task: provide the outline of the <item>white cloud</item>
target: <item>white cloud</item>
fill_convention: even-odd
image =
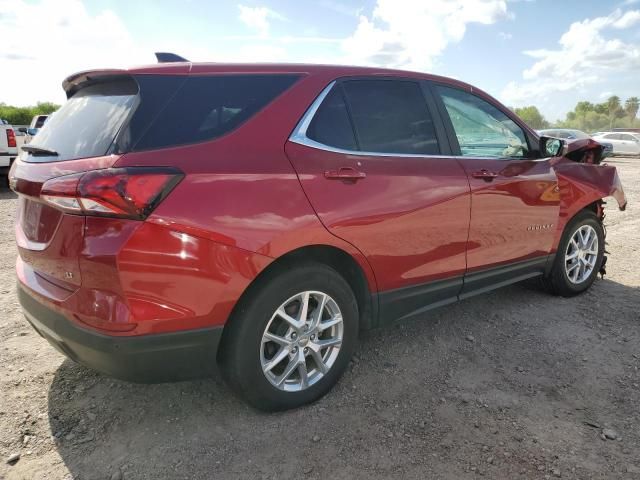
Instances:
[[[613,21],[612,25],[614,28],[623,29],[629,28],[640,22],[640,10],[633,10],[625,13],[619,18],[617,20]]]
[[[502,40],[510,40],[514,37],[513,36],[511,33],[505,32],[499,32],[498,35]]]
[[[273,19],[285,21],[286,17],[271,9],[266,7],[250,7],[240,4],[238,6],[240,11],[239,18],[245,25],[254,30],[260,35],[264,37],[268,36],[270,27],[270,20]]]
[[[96,15],[90,15],[80,0],[44,0],[36,4],[23,0],[0,0],[0,31],[2,35],[2,50],[0,57],[2,84],[0,91],[0,102],[19,105],[32,104],[40,100],[50,100],[61,102],[65,99],[61,84],[65,77],[77,71],[96,68],[122,67],[126,65],[155,62],[154,58],[137,47],[119,17],[110,10],[104,10]]]
[[[560,38],[558,50],[543,49],[523,52],[537,61],[523,72],[523,82],[510,82],[502,92],[501,97],[508,104],[516,106],[531,103],[533,98],[538,102],[555,93],[584,88],[589,85],[604,81],[613,74],[618,74],[623,71],[640,71],[640,45],[627,43],[617,38],[610,38],[609,32],[628,28],[640,22],[640,10],[634,10],[623,13],[619,8],[609,15],[572,23],[569,28]]]
[[[488,25],[509,17],[506,0],[433,0],[426,2],[422,0],[378,0],[371,16],[360,15],[358,24],[354,33],[343,42],[342,46],[346,56],[345,62],[407,68],[423,70],[431,67],[435,58],[440,55],[449,44],[459,42],[464,37],[467,25],[473,23]]]

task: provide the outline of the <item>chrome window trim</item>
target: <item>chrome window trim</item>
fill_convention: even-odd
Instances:
[[[317,149],[330,152],[348,155],[364,156],[416,158],[456,158],[452,156],[443,155],[421,154],[392,153],[382,152],[370,152],[358,150],[351,150],[334,147],[321,143],[309,138],[306,133],[311,122],[321,104],[337,82],[334,80],[326,87],[321,92],[308,109],[300,120],[289,138],[291,142]]]
[[[522,158],[476,157],[460,155],[428,154],[417,154],[374,152],[344,149],[327,145],[316,141],[307,137],[306,132],[312,120],[323,101],[337,82],[334,80],[324,88],[301,118],[289,138],[289,141],[301,145],[320,150],[340,154],[356,156],[379,157],[421,158],[457,159],[466,158],[470,159],[513,160],[531,160],[527,158]]]

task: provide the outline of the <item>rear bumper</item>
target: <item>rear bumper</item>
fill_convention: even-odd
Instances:
[[[155,334],[127,337],[106,335],[77,326],[60,313],[45,305],[38,300],[18,281],[18,296],[26,318],[36,331],[62,353],[76,362],[113,377],[134,382],[147,383],[181,380],[210,375],[216,373],[216,358],[223,328],[218,327],[169,333]]]

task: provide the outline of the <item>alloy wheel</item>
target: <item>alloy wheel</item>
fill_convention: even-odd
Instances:
[[[595,267],[598,255],[598,237],[594,228],[590,225],[581,225],[572,236],[567,246],[565,254],[565,270],[567,277],[572,284],[579,284],[585,281],[592,273]]]
[[[260,347],[260,360],[263,373],[270,383],[280,390],[292,392],[305,390],[323,378],[333,366],[337,358],[342,344],[344,328],[342,314],[336,302],[328,294],[317,291],[304,291],[293,296],[280,305],[272,315],[264,331]]]

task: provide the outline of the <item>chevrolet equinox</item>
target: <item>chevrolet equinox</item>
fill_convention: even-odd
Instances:
[[[601,164],[602,146],[591,139],[568,141],[539,136],[508,109],[481,90],[460,81],[426,74],[374,68],[318,65],[192,63],[176,57],[169,62],[125,70],[93,70],[72,75],[62,83],[68,99],[15,161],[8,181],[20,200],[16,226],[18,294],[25,316],[39,334],[70,359],[113,377],[142,382],[166,381],[209,374],[219,369],[234,391],[258,409],[288,409],[316,400],[332,388],[349,363],[361,330],[408,317],[512,283],[536,277],[554,294],[572,296],[587,290],[604,267],[603,197],[613,196],[622,210],[627,204],[615,168]]]

